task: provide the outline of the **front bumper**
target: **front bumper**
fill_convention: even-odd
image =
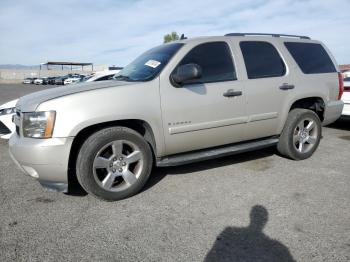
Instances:
[[[11,136],[9,143],[9,151],[11,156],[14,161],[20,168],[23,171],[27,174],[37,179],[41,185],[54,191],[67,192],[68,190],[68,164],[70,151],[73,140],[73,138],[62,138],[40,139],[26,138],[20,137],[16,134]]]
[[[344,102],[340,100],[336,100],[338,101],[332,101],[326,104],[324,116],[324,120],[322,124],[325,126],[334,122],[341,116],[344,105]]]

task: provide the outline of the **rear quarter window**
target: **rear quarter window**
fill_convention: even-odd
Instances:
[[[336,72],[336,69],[331,59],[326,51],[321,44],[313,43],[286,42],[284,44],[304,74],[312,74],[329,73]]]

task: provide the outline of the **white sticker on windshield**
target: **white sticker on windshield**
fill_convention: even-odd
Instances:
[[[144,64],[150,67],[154,68],[158,67],[161,63],[161,62],[154,60],[149,60]]]

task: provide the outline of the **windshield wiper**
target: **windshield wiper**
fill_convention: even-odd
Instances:
[[[128,81],[135,81],[133,80],[128,76],[122,75],[118,75],[113,78],[113,79],[117,80]]]

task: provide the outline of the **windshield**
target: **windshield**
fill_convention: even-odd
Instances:
[[[178,51],[183,44],[179,43],[168,44],[159,46],[151,49],[141,55],[114,76],[114,79],[118,80],[127,81],[147,81],[151,80],[157,76],[170,60],[174,54]]]

